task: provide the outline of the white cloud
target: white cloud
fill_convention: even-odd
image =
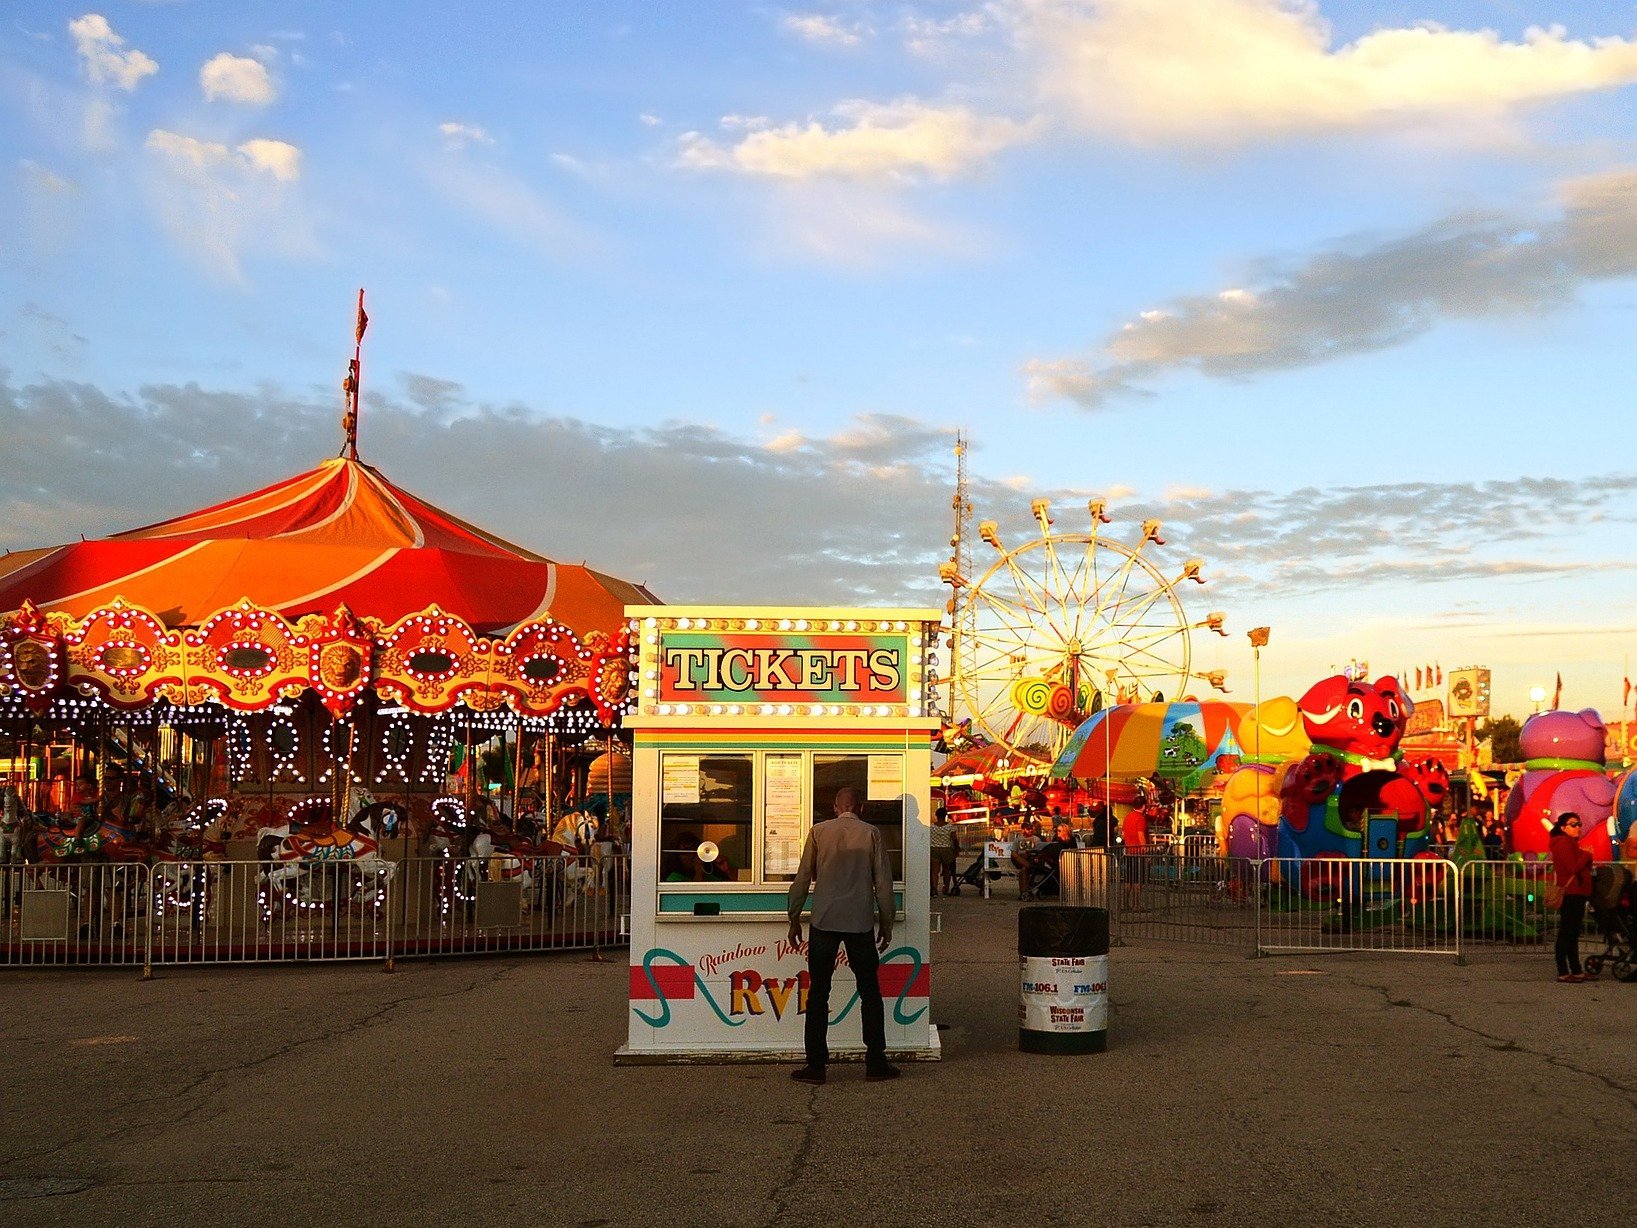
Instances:
[[[282,250],[304,255],[316,248],[304,219],[277,185],[293,184],[300,178],[302,153],[296,146],[280,140],[257,138],[232,146],[155,128],[147,135],[146,148],[157,157],[164,176],[153,191],[153,205],[161,221],[178,245],[198,257],[210,273],[231,283],[243,280],[242,255],[252,242],[262,251]]]
[[[765,446],[768,451],[775,453],[789,453],[798,451],[807,443],[806,438],[800,430],[792,428],[768,441]]]
[[[1032,402],[1041,403],[1056,400],[1069,400],[1090,406],[1099,400],[1104,390],[1101,382],[1087,361],[1075,359],[1060,359],[1054,360],[1034,359],[1025,363],[1023,369],[1028,397]]]
[[[868,31],[858,23],[844,23],[838,17],[815,14],[799,15],[791,14],[784,18],[784,27],[806,41],[824,45],[849,47],[859,45]]]
[[[1085,127],[1141,140],[1204,139],[1238,140],[1260,135],[1418,122],[1434,116],[1484,116],[1541,100],[1637,82],[1637,43],[1613,36],[1589,42],[1570,39],[1561,27],[1528,29],[1521,41],[1507,42],[1491,30],[1455,30],[1429,23],[1378,30],[1337,48],[1315,2],[1303,0],[1014,0],[1018,37],[1026,52],[1037,57],[1044,91],[1069,116]]]
[[[35,186],[53,195],[68,193],[76,193],[80,191],[77,184],[59,175],[49,168],[24,158],[19,164],[31,183]]]
[[[270,174],[282,181],[293,181],[299,178],[302,154],[300,149],[289,143],[273,139],[257,138],[245,142],[237,147],[239,153],[256,169]]]
[[[223,100],[250,106],[267,106],[276,99],[276,90],[266,67],[260,60],[246,57],[238,57],[223,51],[209,60],[200,68],[199,81],[205,98],[210,101]]]
[[[300,177],[301,150],[283,141],[259,138],[247,141],[230,150],[226,144],[205,141],[160,129],[153,129],[145,142],[148,148],[176,162],[187,164],[199,170],[236,165],[241,169],[265,172],[282,181],[292,181]]]
[[[983,246],[982,238],[965,230],[921,216],[904,204],[900,192],[883,185],[846,182],[778,183],[767,201],[769,255],[779,258],[803,257],[827,266],[864,272],[895,263],[913,253],[935,252],[954,257],[966,257]]]
[[[650,113],[641,113],[638,117],[639,122],[645,126],[650,127],[654,127],[658,126],[663,122],[660,117]]]
[[[906,46],[914,55],[931,56],[939,54],[956,41],[973,39],[987,32],[991,24],[989,13],[979,10],[940,19],[911,14],[902,19],[902,29]]]
[[[791,180],[830,177],[863,179],[915,175],[948,178],[963,173],[1007,147],[1032,139],[1039,126],[1003,118],[979,115],[964,106],[936,107],[910,99],[884,104],[850,100],[832,109],[842,122],[831,128],[814,121],[755,131],[727,148],[693,131],[680,139],[678,164],[689,169],[729,171],[752,176]]]
[[[454,121],[446,121],[438,125],[438,131],[444,136],[448,148],[459,149],[475,144],[484,145],[494,145],[494,139],[481,127]]]
[[[133,90],[142,79],[157,72],[159,65],[150,57],[138,49],[121,50],[125,40],[114,33],[106,18],[98,14],[89,13],[69,22],[68,27],[89,78],[93,83],[107,83],[128,91]]]
[[[1093,357],[1033,361],[1025,366],[1031,397],[1069,399],[1091,409],[1112,394],[1171,371],[1192,369],[1215,377],[1242,377],[1264,371],[1309,366],[1338,357],[1401,345],[1446,320],[1546,314],[1571,302],[1582,285],[1637,276],[1637,169],[1635,165],[1566,181],[1558,186],[1559,210],[1555,216],[1454,215],[1398,237],[1343,243],[1286,266],[1269,265],[1260,286],[1181,296],[1161,309],[1145,311],[1108,334]]]

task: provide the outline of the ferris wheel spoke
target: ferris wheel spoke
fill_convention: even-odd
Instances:
[[[1071,611],[1072,592],[1057,547],[1058,541],[1072,541],[1077,539],[1069,538],[1058,539],[1048,535],[1044,540],[1045,562],[1043,569],[1043,584],[1049,595],[1047,615],[1051,619],[1061,638],[1066,642],[1075,636]]]
[[[1008,553],[1003,561],[1016,586],[1022,601],[1023,607],[1036,614],[1044,614],[1047,605],[1044,589],[1024,572],[1017,562],[1016,551]]]

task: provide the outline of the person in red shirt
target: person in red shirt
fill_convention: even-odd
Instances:
[[[1558,982],[1576,983],[1591,979],[1582,969],[1579,953],[1580,936],[1585,910],[1592,891],[1592,854],[1579,846],[1583,823],[1577,814],[1566,812],[1560,816],[1551,828],[1549,846],[1556,884],[1562,891],[1555,954]]]
[[[1135,806],[1121,819],[1122,867],[1126,908],[1133,911],[1142,909],[1142,883],[1145,873],[1150,842],[1147,811],[1141,806]]]

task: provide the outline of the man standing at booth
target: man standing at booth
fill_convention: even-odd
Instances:
[[[827,1079],[829,998],[838,952],[844,945],[858,987],[866,1060],[866,1080],[877,1081],[898,1077],[899,1069],[887,1062],[883,1003],[878,980],[878,956],[891,941],[895,907],[891,869],[879,830],[858,818],[859,791],[843,786],[834,796],[834,819],[814,825],[804,842],[800,863],[788,895],[789,937],[793,945],[801,942],[800,915],[812,888],[808,952],[810,983],[805,1024],[806,1065],[791,1074],[799,1083],[822,1084]]]

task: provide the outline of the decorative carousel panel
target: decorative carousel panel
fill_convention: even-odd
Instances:
[[[66,675],[66,655],[62,636],[70,621],[63,616],[54,616],[41,613],[28,601],[0,623],[0,690],[9,690],[18,695],[32,712],[43,712],[49,707],[53,693]]]
[[[258,608],[246,601],[211,616],[195,630],[185,634],[189,693],[202,691],[219,699],[227,706],[244,711],[264,710],[293,688],[298,691],[306,685],[307,641],[277,613]]]
[[[307,681],[333,715],[340,716],[352,708],[360,694],[370,686],[376,657],[374,629],[368,621],[357,619],[344,605],[328,616],[309,616],[300,621],[300,629],[309,641]]]
[[[396,699],[413,710],[429,713],[447,710],[467,696],[477,697],[487,689],[493,664],[494,644],[478,637],[463,620],[445,614],[435,606],[419,614],[408,616],[381,634],[375,688],[379,695]]]
[[[555,710],[569,694],[589,695],[597,659],[594,649],[583,644],[571,629],[548,618],[524,624],[515,629],[497,653],[497,687],[504,691],[518,710],[534,714],[547,714]]]
[[[601,632],[593,632],[590,638],[594,652],[590,696],[604,724],[613,725],[630,710],[634,691],[633,672],[636,668],[631,639],[626,631],[611,639]]]
[[[181,682],[184,657],[181,634],[169,631],[155,616],[118,598],[112,605],[92,612],[64,637],[68,683],[84,694],[96,694],[113,707],[134,708],[150,702],[159,688]]]

